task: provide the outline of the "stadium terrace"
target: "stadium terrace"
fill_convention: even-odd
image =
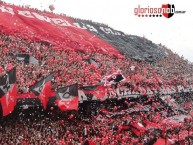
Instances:
[[[0,117],[0,144],[5,145],[119,145],[193,145],[193,65],[183,58],[178,55],[162,44],[156,44],[144,37],[125,34],[106,25],[86,20],[78,19],[62,15],[58,15],[48,12],[41,12],[37,10],[5,4],[0,1]]]

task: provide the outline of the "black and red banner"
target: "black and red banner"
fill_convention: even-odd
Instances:
[[[5,116],[9,114],[13,111],[16,104],[17,98],[17,93],[16,76],[16,68],[14,68],[7,73],[8,74],[3,75],[0,79],[0,99],[3,112],[3,116]]]
[[[78,110],[79,99],[78,98],[78,84],[74,84],[69,86],[63,87],[58,89],[56,95],[56,102],[57,106],[61,109],[60,110],[64,111],[69,110]]]
[[[53,79],[54,75],[55,74],[51,74],[46,77],[42,79],[38,82],[34,84],[35,85],[29,87],[29,90],[33,92],[36,96],[38,96],[41,101],[44,108],[45,110],[47,105],[48,99],[51,95],[52,91],[51,93],[51,80]]]
[[[100,99],[104,97],[105,97],[106,93],[106,89],[104,85],[105,84],[96,84],[98,85],[93,85],[83,86],[79,88],[84,91],[85,94],[93,94],[96,98]]]

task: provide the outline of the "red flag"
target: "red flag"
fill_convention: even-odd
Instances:
[[[42,91],[39,96],[38,96],[42,103],[44,109],[46,109],[47,104],[48,100],[48,99],[51,95],[51,82],[49,81],[45,83],[43,88]]]
[[[78,85],[76,84],[71,85],[66,87],[63,87],[58,89],[56,95],[56,102],[57,106],[61,109],[60,110],[64,111],[69,110],[78,110],[79,99],[78,98]]]
[[[29,87],[29,90],[33,92],[36,96],[38,96],[41,101],[44,108],[45,110],[46,108],[46,104],[47,106],[48,99],[51,95],[52,94],[51,89],[51,80],[53,79],[54,75],[55,74],[51,74],[45,77],[35,84]]]
[[[3,111],[3,116],[5,116],[12,112],[13,111],[16,104],[17,89],[17,85],[15,84],[16,80],[16,68],[14,68],[7,73],[1,77],[0,78],[0,93],[1,103]]]
[[[2,108],[3,112],[3,116],[5,116],[9,114],[13,111],[16,104],[17,98],[17,86],[15,83],[10,90],[9,88],[9,90],[1,99]]]
[[[78,110],[78,97],[74,97],[76,98],[67,99],[63,100],[65,99],[61,100],[56,100],[56,102],[57,106],[61,109],[60,110],[64,111],[69,110]]]

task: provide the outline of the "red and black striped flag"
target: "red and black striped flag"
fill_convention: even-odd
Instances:
[[[78,84],[74,84],[69,86],[68,86],[57,89],[56,98],[56,102],[57,106],[61,109],[60,110],[64,111],[69,110],[78,110],[78,105],[79,103],[78,100],[79,102],[78,97]]]
[[[48,100],[51,95],[51,81],[54,77],[54,74],[52,74],[48,75],[47,77],[45,77],[38,82],[34,84],[35,85],[29,87],[29,90],[33,92],[36,96],[38,96],[41,101],[42,104],[44,109],[46,109],[47,104]]]
[[[13,111],[16,104],[17,98],[17,92],[16,75],[16,68],[14,68],[7,73],[8,74],[3,75],[0,79],[0,99],[2,107],[3,112],[3,116],[5,116],[9,114]]]

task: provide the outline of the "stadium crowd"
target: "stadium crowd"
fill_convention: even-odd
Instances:
[[[10,115],[0,120],[0,144],[16,144],[20,145],[37,144],[49,144],[68,145],[83,144],[87,140],[97,144],[128,145],[128,144],[135,145],[153,145],[157,140],[162,140],[162,143],[173,144],[192,144],[193,138],[193,129],[191,117],[187,117],[183,120],[181,122],[171,121],[164,122],[165,119],[174,115],[172,109],[168,109],[159,99],[152,95],[151,98],[144,98],[144,96],[137,99],[133,99],[131,98],[119,100],[107,100],[103,103],[97,102],[87,102],[87,104],[81,104],[78,112],[74,111],[62,112],[56,108],[52,107],[45,111],[40,107],[18,108]],[[143,110],[143,106],[147,105],[151,105],[150,110]],[[128,110],[135,108],[141,108],[140,111],[134,109],[133,111],[127,112]],[[185,94],[189,97],[193,99],[192,94]],[[191,102],[191,107],[189,111],[193,110],[192,109],[193,102]],[[178,112],[179,119],[182,113]]]
[[[120,83],[119,86],[126,86],[130,88],[135,91],[141,91],[145,89],[145,91],[149,88],[152,90],[158,90],[163,87],[167,88],[167,87],[176,89],[178,85],[186,86],[192,84],[192,66],[188,62],[172,52],[167,50],[167,57],[158,61],[154,63],[151,63],[143,61],[139,61],[131,59],[126,56],[123,58],[118,58],[97,52],[87,51],[87,48],[85,52],[76,51],[72,49],[74,44],[69,43],[65,50],[59,49],[60,47],[53,46],[45,42],[36,42],[25,39],[23,39],[18,36],[9,36],[1,31],[0,38],[0,64],[1,62],[0,71],[1,76],[11,69],[15,66],[17,66],[17,82],[19,86],[19,92],[23,93],[27,93],[29,90],[29,86],[33,84],[41,79],[51,73],[55,73],[55,79],[53,80],[53,84],[54,88],[69,85],[75,83],[83,85],[87,85],[96,84],[100,82],[104,77],[111,74],[115,72],[119,69],[125,77],[125,81]],[[28,54],[38,60],[39,65],[32,62],[26,65],[24,61],[18,61],[16,55],[18,54]]]
[[[45,145],[49,144],[64,145],[84,144],[85,140],[101,145],[111,144],[112,145],[143,145],[152,145],[160,140],[166,144],[193,144],[193,93],[179,92],[168,97],[165,97],[166,102],[159,95],[161,89],[179,90],[178,86],[185,88],[193,85],[193,75],[192,77],[193,66],[186,60],[164,47],[159,48],[165,50],[166,58],[161,58],[155,62],[148,62],[129,58],[125,55],[119,58],[98,51],[85,48],[85,51],[75,51],[74,48],[80,45],[68,39],[64,40],[66,43],[66,48],[63,46],[56,46],[44,41],[31,41],[26,38],[22,38],[18,35],[7,35],[0,29],[0,78],[15,66],[17,70],[17,75],[18,93],[22,94],[29,93],[29,87],[42,79],[52,73],[54,74],[54,78],[52,82],[53,91],[61,87],[77,83],[80,85],[92,85],[100,83],[103,78],[119,70],[125,76],[125,80],[119,83],[117,87],[127,87],[133,92],[140,92],[144,94],[136,99],[114,99],[101,102],[83,102],[79,107],[79,111],[72,111],[62,112],[53,106],[46,110],[36,106],[27,108],[17,108],[13,113],[6,117],[0,118],[0,144],[9,145],[14,144],[21,145],[35,144]],[[17,54],[26,54],[36,59],[38,63],[29,60],[29,64],[24,61],[17,58]],[[181,116],[185,114],[187,117],[183,118],[181,122],[170,122],[164,120],[175,115]],[[158,94],[158,98],[156,95],[149,96],[146,91],[150,89],[154,94]],[[172,100],[176,107],[168,105]],[[150,106],[149,110],[143,110],[144,106]],[[132,108],[138,108],[137,111]]]

